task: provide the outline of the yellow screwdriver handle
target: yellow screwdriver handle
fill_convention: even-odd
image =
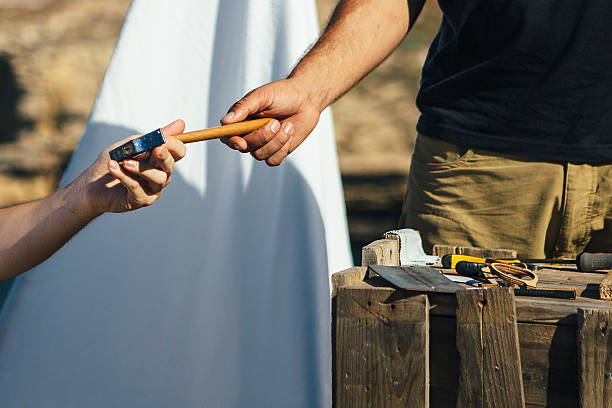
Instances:
[[[450,268],[455,269],[458,262],[463,261],[479,263],[486,263],[487,259],[465,255],[451,254],[453,255],[445,255],[442,259],[443,266],[446,268]],[[508,263],[520,263],[521,260],[516,259],[512,260],[495,260],[495,262]]]

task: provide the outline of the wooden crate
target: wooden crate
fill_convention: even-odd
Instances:
[[[573,287],[579,296],[576,300],[559,300],[547,298],[515,297],[509,289],[461,291],[458,295],[410,292],[392,287],[378,276],[370,276],[366,265],[337,273],[332,276],[334,403],[335,407],[567,407],[612,407],[612,343],[608,329],[612,323],[612,302],[599,300],[599,283],[606,274],[594,273],[578,273],[573,269],[539,271],[540,281],[547,286]],[[397,265],[397,241],[385,239],[364,247],[364,264]]]

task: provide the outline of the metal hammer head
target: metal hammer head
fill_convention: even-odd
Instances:
[[[109,152],[111,159],[119,162],[142,153],[153,149],[157,146],[162,145],[165,141],[161,129],[158,129],[154,131],[129,141]]]

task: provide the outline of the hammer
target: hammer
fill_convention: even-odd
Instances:
[[[214,139],[228,136],[245,135],[264,126],[272,118],[261,118],[212,128],[183,133],[173,136],[184,143],[190,143]],[[111,159],[119,162],[144,152],[148,151],[166,142],[160,128],[154,131],[129,141],[109,152]]]

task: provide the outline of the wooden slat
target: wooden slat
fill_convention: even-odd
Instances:
[[[334,353],[336,362],[334,366],[334,381],[336,388],[334,396],[334,406],[351,408],[368,407],[429,407],[429,307],[427,295],[419,295],[398,301],[390,301],[388,292],[374,289],[357,291],[339,287],[336,294],[334,320],[335,332]]]
[[[485,407],[525,407],[524,397],[514,296],[509,288],[495,288],[497,289],[461,291],[457,293],[458,308],[457,313],[457,331],[456,340],[460,358],[460,375],[457,407]]]
[[[332,286],[332,297],[334,297],[339,287],[349,286],[358,284],[364,281],[367,271],[367,267],[352,267],[343,271],[332,274],[331,280]]]
[[[459,358],[455,342],[456,328],[456,322],[454,318],[446,317],[433,317],[430,312],[430,403],[431,407],[456,407],[459,373]],[[456,299],[455,295],[444,295],[448,297]]]
[[[584,408],[607,407],[612,407],[612,337],[609,332],[612,328],[612,311],[606,311],[590,309],[580,309],[578,313],[578,350],[580,373],[580,406]]]
[[[433,250],[432,251],[434,256],[442,257],[445,255],[450,254],[454,254],[458,253],[456,252],[457,246],[453,246],[441,245],[438,244],[433,246]]]
[[[433,255],[441,257],[447,254],[458,254],[478,257],[495,259],[508,258],[517,258],[517,251],[510,249],[489,249],[474,247],[448,246],[449,245],[434,245],[433,250]]]
[[[466,255],[478,257],[494,259],[513,258],[517,258],[517,251],[510,249],[489,249],[473,247],[457,247],[457,253],[462,255]]]
[[[540,324],[533,321],[518,323],[521,363],[526,406],[536,408],[552,407],[559,408],[573,408],[578,406],[578,373],[576,353],[576,309],[573,305],[573,317],[566,317],[572,310],[573,301],[557,301],[551,304],[544,299],[533,299],[542,303],[542,307],[528,311],[530,316],[542,320],[555,317],[550,315],[558,308],[565,305],[565,310],[561,310],[556,318],[558,324]],[[455,340],[457,299],[455,296],[433,294],[429,296],[430,304],[430,407],[439,407],[456,406],[459,372],[457,351]],[[399,300],[415,294],[388,287],[375,287],[377,291],[384,293],[384,298]],[[348,288],[357,292],[374,289],[368,283],[362,282]],[[379,278],[370,280],[374,286],[386,284]],[[598,300],[597,302],[610,307],[610,303]],[[516,298],[517,307],[523,298]],[[571,319],[574,323],[565,323]],[[580,302],[584,306],[589,304]],[[336,307],[332,307],[335,314]]]
[[[574,408],[578,406],[578,372],[576,354],[576,326],[562,326],[543,324],[518,323],[522,376],[526,407],[535,407]]]
[[[399,241],[396,239],[382,239],[373,242],[362,248],[362,266],[376,265],[399,266]]]
[[[518,322],[538,324],[552,324],[576,327],[578,308],[591,308],[603,310],[610,310],[611,307],[610,302],[601,300],[580,298],[576,300],[562,300],[547,298],[542,298],[524,297],[520,296],[515,298],[517,317]],[[456,300],[451,297],[441,294],[429,293],[431,315],[437,316],[456,317]],[[366,281],[351,284],[350,288],[356,290],[367,290],[375,286],[379,290],[391,293],[398,290],[386,286],[390,285],[380,277],[376,276]]]

